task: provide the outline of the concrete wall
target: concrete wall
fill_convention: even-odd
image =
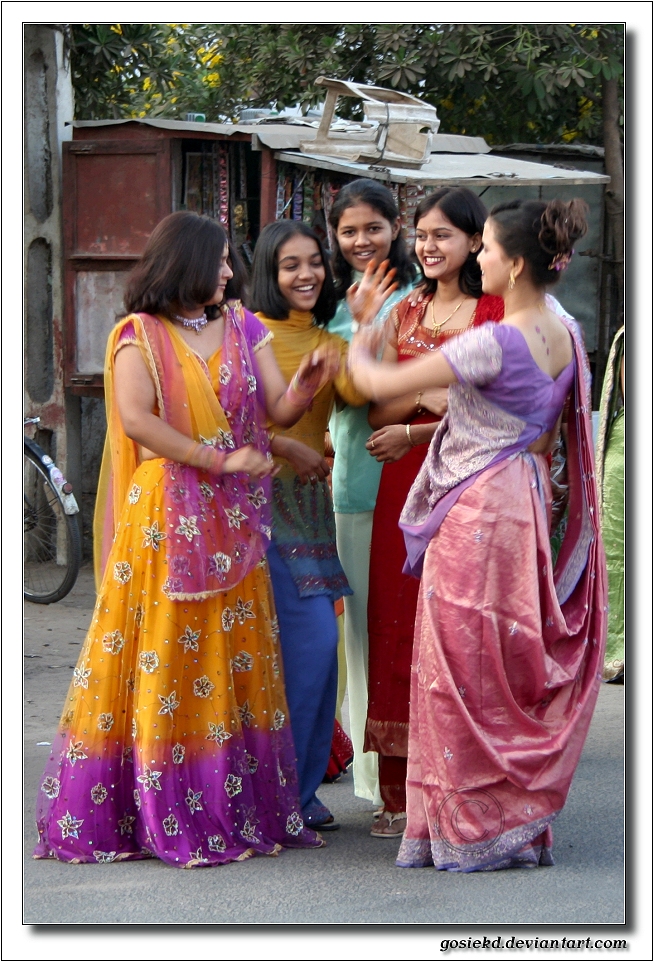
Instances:
[[[25,344],[24,399],[25,414],[42,418],[34,436],[56,461],[78,494],[81,483],[80,399],[65,394],[64,383],[63,277],[61,170],[62,141],[72,138],[72,128],[64,125],[73,118],[73,91],[62,34],[46,25],[26,24],[24,28],[25,105],[24,124],[24,301]]]

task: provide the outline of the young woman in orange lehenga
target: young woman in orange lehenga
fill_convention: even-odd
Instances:
[[[96,509],[96,556],[99,591],[93,619],[72,680],[39,795],[35,857],[98,863],[153,857],[183,868],[239,861],[257,853],[275,855],[283,847],[320,846],[321,838],[302,824],[294,750],[284,690],[277,623],[265,551],[269,541],[272,463],[265,424],[266,410],[282,425],[297,422],[324,381],[333,375],[334,358],[326,351],[301,360],[292,388],[288,388],[275,362],[267,329],[235,300],[223,305],[225,287],[231,275],[225,233],[217,222],[188,211],[169,215],[156,227],[128,283],[126,302],[129,313],[109,335],[105,375],[108,430]],[[210,322],[204,305],[220,305]]]

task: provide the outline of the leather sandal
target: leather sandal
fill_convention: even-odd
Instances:
[[[381,838],[397,838],[402,836],[406,827],[407,816],[406,812],[396,813],[387,812],[385,811],[374,824],[370,833],[372,837]]]

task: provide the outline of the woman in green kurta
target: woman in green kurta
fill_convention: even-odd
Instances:
[[[608,633],[603,677],[606,681],[621,682],[624,675],[624,439],[625,431],[624,410],[624,325],[617,332],[610,351],[602,391],[600,406],[600,419],[596,449],[596,473],[600,504],[602,533],[605,549],[608,573],[609,600]]]

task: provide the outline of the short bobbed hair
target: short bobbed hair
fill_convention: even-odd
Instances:
[[[538,287],[547,287],[559,281],[561,270],[557,268],[557,261],[564,256],[566,262],[572,254],[574,243],[586,234],[588,206],[582,199],[575,198],[567,202],[557,199],[546,202],[534,200],[515,200],[494,206],[489,215],[495,238],[509,257],[523,257],[533,283]]]
[[[378,181],[367,178],[359,178],[343,186],[336,197],[329,218],[331,226],[337,231],[340,220],[346,210],[366,203],[384,219],[394,226],[399,216],[399,212],[392,193],[387,187]],[[415,282],[416,272],[400,228],[397,236],[391,243],[388,257],[390,267],[396,269],[395,280],[400,288]],[[353,269],[341,253],[337,236],[334,236],[333,266],[338,300],[344,298],[352,282]]]
[[[437,206],[453,225],[464,232],[470,237],[482,233],[488,215],[486,207],[474,192],[465,187],[453,188],[445,187],[437,190],[423,199],[417,206],[414,217],[414,225],[417,229],[419,221]],[[463,293],[479,298],[482,294],[481,271],[477,261],[477,254],[471,252],[462,266],[459,275],[459,287]],[[438,283],[437,279],[429,279],[423,275],[422,289],[427,293],[435,293]]]
[[[220,264],[227,240],[224,229],[216,220],[188,211],[180,211],[168,215],[156,226],[147,243],[144,253],[128,276],[124,301],[127,311],[169,315],[181,308],[190,310],[209,303],[217,289]]]
[[[264,226],[256,243],[253,260],[249,304],[251,311],[260,312],[272,319],[283,320],[288,317],[291,308],[278,286],[279,250],[291,238],[298,235],[310,238],[316,242],[325,272],[325,280],[316,304],[312,312],[317,324],[324,325],[334,316],[337,302],[332,272],[325,250],[319,238],[309,226],[301,221],[281,220]]]

